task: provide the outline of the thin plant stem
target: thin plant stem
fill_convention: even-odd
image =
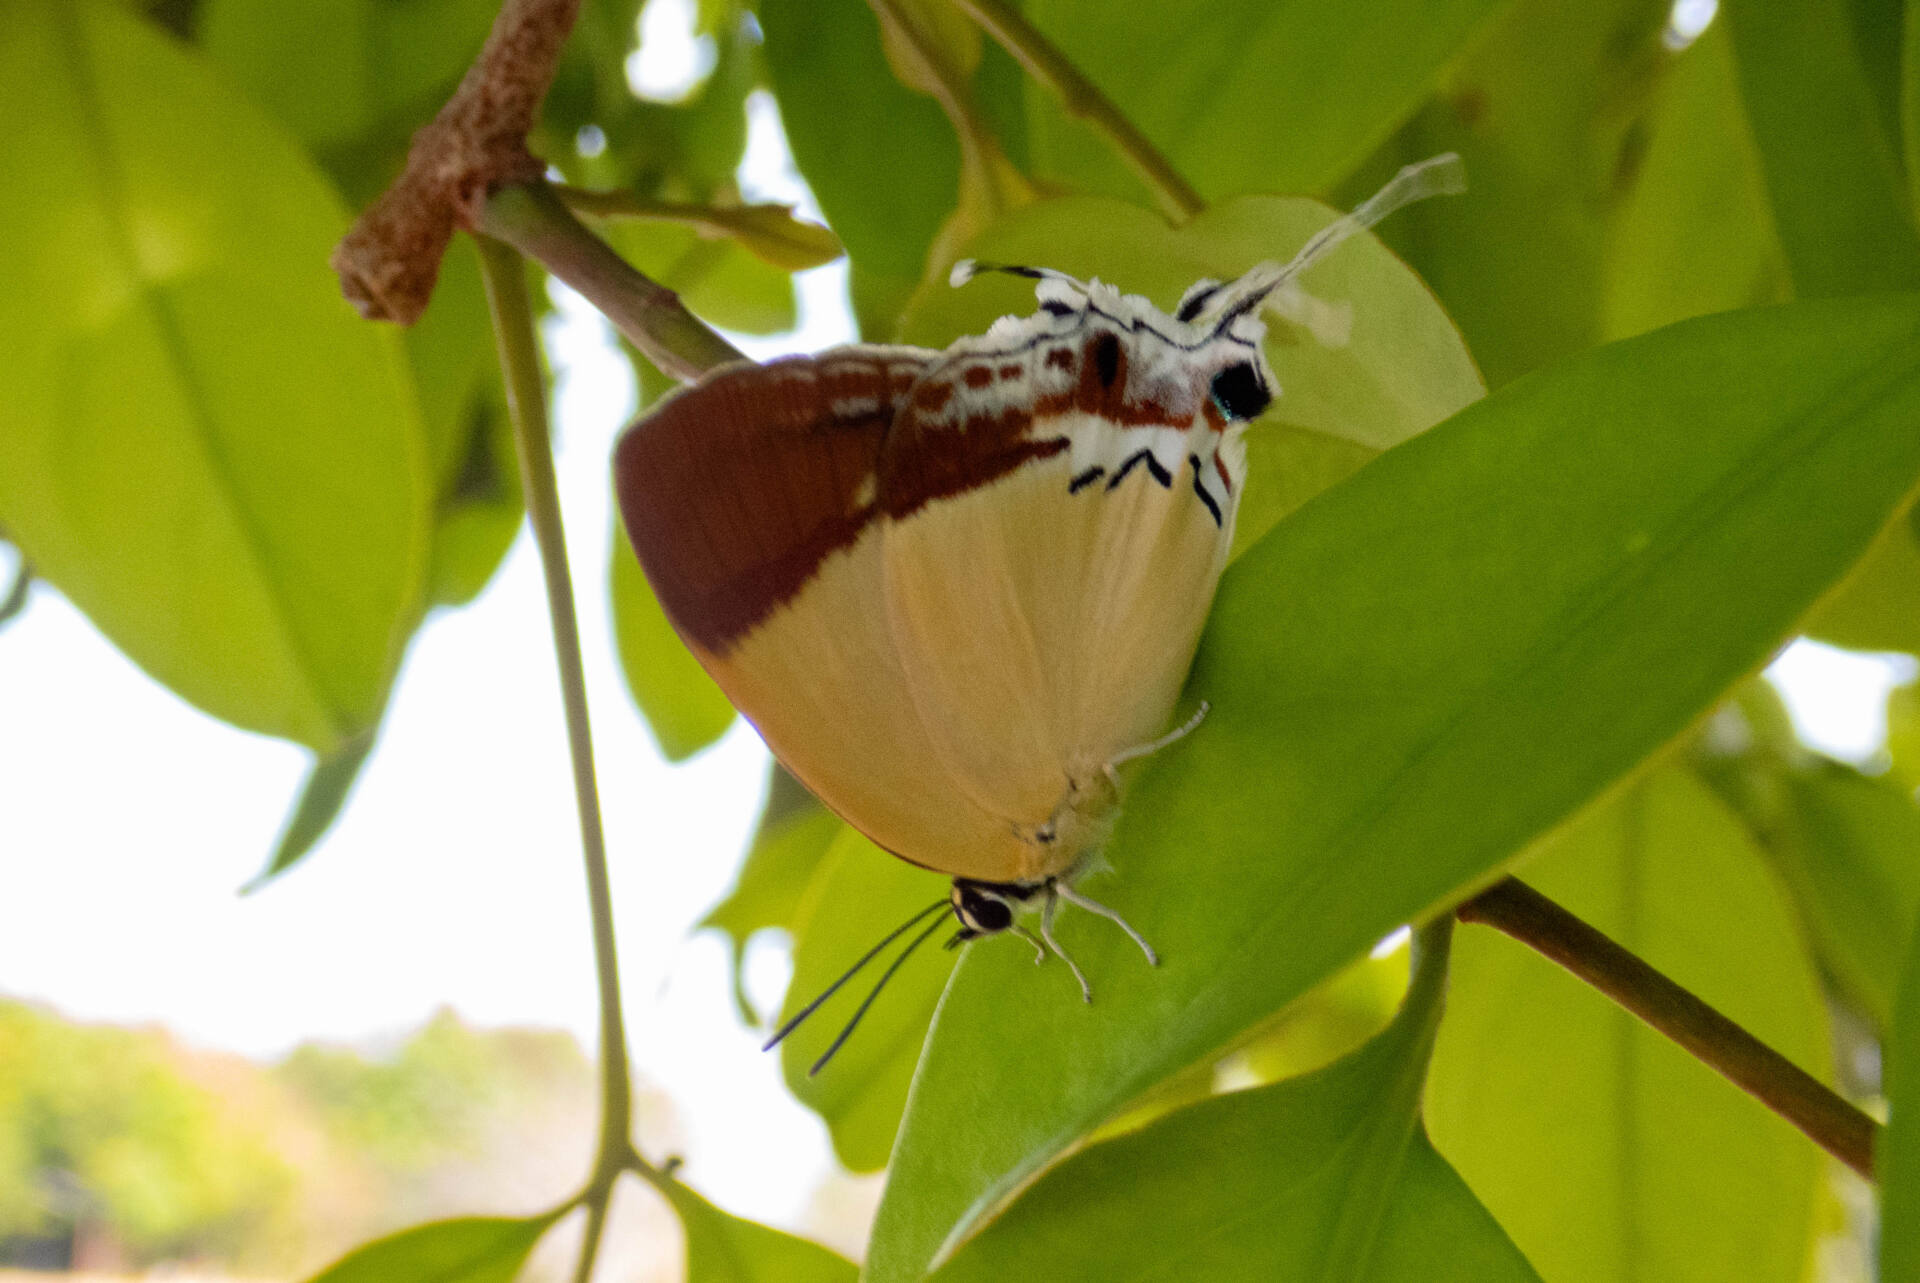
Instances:
[[[595,775],[587,698],[533,315],[521,256],[509,247],[482,236],[479,241],[485,286],[503,372],[529,520],[542,562],[571,759],[592,926],[599,1002],[602,1093],[601,1128],[595,1165],[586,1196],[589,1212],[588,1231],[576,1278],[583,1280],[590,1274],[613,1185],[621,1171],[633,1165],[631,1083],[605,845]]]
[[[1121,110],[1022,14],[1001,0],[954,0],[957,7],[967,14],[1035,79],[1057,95],[1067,114],[1086,121],[1105,137],[1145,183],[1165,213],[1175,223],[1185,222],[1205,209],[1204,201]]]
[[[11,582],[5,594],[0,597],[0,626],[9,622],[25,608],[34,576],[33,567],[22,554]]]
[[[611,1183],[603,1185],[597,1184],[589,1191],[585,1199],[587,1218],[580,1251],[573,1276],[573,1283],[588,1283],[593,1274],[610,1207],[613,1187]]]
[[[1491,925],[1564,967],[1747,1092],[1870,1182],[1874,1177],[1873,1156],[1878,1124],[1736,1023],[1579,918],[1518,880],[1508,876],[1461,905],[1456,912],[1461,921]]]
[[[635,347],[665,373],[688,382],[718,366],[746,358],[686,310],[675,293],[638,272],[576,218],[545,181],[507,186],[493,193],[483,204],[477,223],[486,237],[502,242],[538,262],[593,303]]]

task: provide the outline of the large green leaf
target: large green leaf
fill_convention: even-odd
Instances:
[[[1172,1279],[1243,1280],[1300,1279],[1474,1281],[1537,1279],[1531,1267],[1426,1138],[1419,1121],[1421,1088],[1445,989],[1447,925],[1425,932],[1405,1007],[1386,1030],[1352,1055],[1307,1076],[1219,1097],[1172,1114],[1136,1133],[1092,1147],[1049,1172],[934,1276],[943,1283],[1020,1278],[1126,1280]]]
[[[1256,191],[1321,192],[1345,176],[1419,106],[1442,70],[1510,0],[1361,0],[1333,6],[1306,0],[1166,0],[1153,4],[1114,5],[1110,0],[1035,0],[1027,14],[1166,156],[1187,181],[1209,198]],[[1107,140],[1062,112],[1051,92],[1036,84],[1028,88],[1033,158],[1038,172],[1067,179],[1082,190],[1132,196],[1137,185]]]
[[[1879,1279],[1894,1283],[1920,1278],[1920,930],[1916,930],[1907,952],[1899,992],[1896,1018],[1885,1052],[1885,1081],[1889,1107],[1889,1121],[1879,1140],[1875,1156],[1882,1192]]]
[[[863,328],[873,330],[887,320],[925,272],[929,246],[955,204],[959,178],[959,150],[951,129],[933,101],[906,88],[889,71],[875,16],[862,0],[762,0],[757,14],[765,34],[765,61],[794,159],[846,249],[866,296],[880,300],[862,313]]]
[[[854,1283],[858,1276],[857,1268],[839,1255],[811,1241],[721,1211],[685,1185],[667,1176],[653,1182],[674,1208],[682,1224],[685,1238],[687,1283]]]
[[[331,751],[376,720],[404,638],[416,621],[429,536],[429,461],[397,335],[362,323],[342,300],[325,260],[347,221],[335,195],[288,138],[167,38],[113,6],[21,0],[0,8],[0,107],[15,124],[0,144],[0,168],[33,177],[34,197],[0,204],[0,236],[16,266],[0,312],[0,349],[8,354],[0,407],[0,521],[37,567],[137,662],[188,700],[229,721]]]
[[[1681,731],[1735,681],[1762,663],[1818,594],[1857,558],[1920,476],[1920,299],[1900,296],[1711,316],[1610,346],[1508,387],[1385,455],[1301,509],[1227,571],[1189,688],[1214,710],[1201,729],[1144,766],[1108,850],[1118,877],[1089,884],[1162,949],[1164,967],[1144,974],[1132,945],[1104,922],[1069,914],[1058,929],[1097,985],[1094,1005],[1034,983],[1017,947],[970,947],[946,994],[918,1072],[868,1262],[874,1279],[909,1279],[938,1261],[1032,1173],[1154,1083],[1227,1045],[1388,932],[1476,886]]]
[[[1808,297],[1920,287],[1920,244],[1907,198],[1898,142],[1887,132],[1858,49],[1852,43],[1847,0],[1800,0],[1792,4],[1762,3],[1728,4],[1723,19],[1731,29],[1740,82],[1768,181],[1770,199],[1798,294]]]
[[[357,1248],[310,1279],[308,1283],[513,1283],[536,1244],[561,1214],[557,1212],[526,1218],[484,1217],[457,1218],[414,1226]]]
[[[1797,1283],[1807,1273],[1825,1167],[1818,1150],[1792,1127],[1678,1047],[1545,958],[1491,930],[1463,930],[1457,940],[1454,979],[1428,1085],[1426,1117],[1435,1142],[1547,1278],[1559,1283],[1644,1279]],[[1815,1073],[1828,1064],[1823,1000],[1789,908],[1737,820],[1683,767],[1661,767],[1545,843],[1523,872],[1528,882],[1732,1017],[1775,1049]]]
[[[782,1044],[783,1071],[790,1090],[828,1124],[840,1163],[854,1171],[876,1170],[887,1162],[929,1017],[954,965],[955,955],[938,947],[955,927],[943,909],[932,937],[898,972],[853,1035],[817,1075],[808,1074],[897,955],[929,922],[916,927],[871,964]],[[849,827],[843,826],[811,881],[794,919],[793,975],[781,1016],[784,1022],[846,972],[852,964],[916,912],[947,895],[947,879],[888,855]],[[1062,973],[1022,978],[1068,992],[1072,982]]]
[[[1837,646],[1870,651],[1903,651],[1920,654],[1920,508],[1910,510],[1906,520],[1890,524],[1869,554],[1807,623],[1806,634]]]
[[[1305,274],[1303,286],[1327,303],[1352,307],[1351,336],[1331,347],[1277,316],[1270,320],[1267,352],[1282,389],[1271,410],[1249,433],[1252,480],[1241,508],[1235,548],[1244,548],[1293,508],[1381,451],[1422,431],[1482,395],[1482,383],[1457,331],[1416,275],[1371,237],[1360,237]],[[1105,280],[1171,309],[1185,290],[1200,278],[1231,279],[1262,260],[1285,260],[1336,214],[1325,206],[1303,198],[1248,196],[1222,202],[1176,230],[1147,210],[1104,198],[1064,198],[1036,203],[1013,213],[970,242],[966,251],[986,261],[1039,264]],[[1032,283],[1018,278],[985,275],[957,290],[941,284],[924,287],[901,322],[903,339],[940,347],[960,335],[983,332],[998,315],[1033,311]]]
[[[1571,6],[1558,0],[1520,0],[1443,80],[1442,87],[1369,171],[1362,171],[1341,193],[1350,200],[1398,164],[1442,151],[1456,151],[1465,162],[1470,190],[1461,198],[1423,202],[1382,226],[1383,239],[1404,251],[1460,325],[1491,387],[1591,346],[1604,338],[1610,217],[1635,180],[1642,125],[1661,72],[1673,60],[1659,40],[1671,6],[1666,0],[1604,0]]]

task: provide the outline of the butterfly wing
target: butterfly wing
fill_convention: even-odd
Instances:
[[[832,808],[882,846],[918,863],[953,874],[994,879],[1009,867],[1017,840],[1006,825],[959,792],[934,749],[897,656],[883,600],[877,468],[899,407],[937,354],[910,348],[855,346],[808,358],[729,368],[666,400],[622,437],[615,456],[616,489],[629,536],[665,613],[703,665],[788,767]]]
[[[1070,798],[1098,788],[1105,763],[1162,731],[1178,696],[1230,545],[1245,460],[1239,434],[1195,401],[1190,377],[1171,361],[1166,376],[1110,331],[1095,329],[996,355],[964,350],[926,374],[888,438],[881,467],[886,604],[906,682],[943,767],[974,803],[1030,835],[1049,833],[1052,841],[1029,841],[1022,879],[1064,872],[1098,834],[1068,834]]]

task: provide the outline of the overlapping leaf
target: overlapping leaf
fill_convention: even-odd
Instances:
[[[1109,849],[1118,876],[1086,887],[1128,916],[1164,953],[1163,969],[1143,976],[1126,940],[1103,923],[1072,915],[1058,929],[1100,989],[1086,1010],[1031,983],[1014,951],[971,950],[955,975],[919,1069],[868,1261],[874,1279],[907,1279],[940,1261],[1031,1174],[1156,1081],[1224,1046],[1405,919],[1421,916],[1485,878],[1675,735],[1770,652],[1902,504],[1920,475],[1920,300],[1901,296],[1708,317],[1599,350],[1508,388],[1384,456],[1283,523],[1228,572],[1190,686],[1214,705],[1205,728],[1143,769]]]
[[[1434,1141],[1545,1275],[1561,1283],[1632,1278],[1796,1283],[1804,1276],[1818,1225],[1825,1164],[1809,1140],[1687,1053],[1551,962],[1491,930],[1463,929],[1455,943],[1455,975],[1428,1085],[1427,1118]],[[1536,887],[1735,1019],[1769,1045],[1817,1075],[1828,1065],[1823,998],[1782,892],[1738,821],[1682,766],[1658,769],[1551,839],[1520,873]]]

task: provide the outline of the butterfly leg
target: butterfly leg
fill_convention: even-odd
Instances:
[[[1012,924],[1009,929],[1012,933],[1025,940],[1036,949],[1035,964],[1039,965],[1045,962],[1047,954],[1046,949],[1042,942],[1030,932],[1017,924]]]
[[[1050,889],[1055,895],[1083,909],[1116,923],[1141,949],[1151,965],[1158,966],[1160,961],[1155,951],[1141,935],[1114,910],[1075,891],[1064,882],[1055,882]],[[1054,902],[1051,894],[1047,903],[1050,910]]]
[[[1080,985],[1085,1003],[1091,1003],[1091,990],[1087,980],[1077,965],[1058,943],[1052,932],[1052,923],[1058,900],[1058,883],[1049,883],[1041,917],[1041,935],[1047,946],[1065,962]]]
[[[1122,751],[1104,765],[1103,770],[1116,792],[1120,786],[1117,768],[1126,763],[1155,753],[1175,743],[1196,729],[1210,710],[1210,704],[1203,700],[1195,713],[1182,725],[1154,740]]]

